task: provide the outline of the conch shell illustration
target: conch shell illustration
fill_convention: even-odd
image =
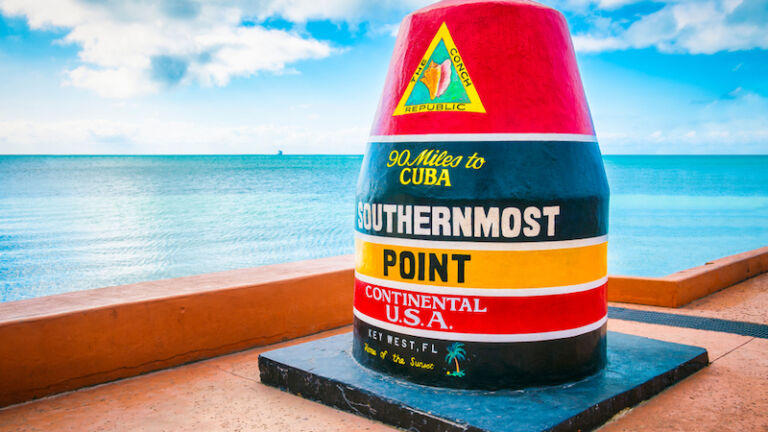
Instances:
[[[451,79],[450,60],[446,60],[438,65],[433,60],[425,71],[420,81],[426,85],[432,100],[442,95],[447,89],[450,83]]]

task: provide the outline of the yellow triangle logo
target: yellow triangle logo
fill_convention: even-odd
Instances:
[[[458,50],[448,30],[447,26],[444,22],[437,32],[412,76],[405,91],[393,113],[393,116],[416,113],[442,111],[452,111],[486,113],[473,82]]]

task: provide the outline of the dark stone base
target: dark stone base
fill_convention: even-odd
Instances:
[[[352,333],[330,337],[264,353],[259,358],[261,382],[331,406],[408,430],[419,431],[554,431],[587,430],[598,426],[623,409],[638,404],[707,365],[709,359],[705,349],[612,332],[608,332],[607,366],[600,372],[583,380],[558,386],[492,391],[444,389],[419,385],[395,379],[359,365],[351,356]]]
[[[353,339],[352,354],[356,361],[362,365],[391,376],[420,384],[446,388],[491,390],[524,388],[533,386],[552,385],[578,380],[598,372],[606,364],[606,324],[592,331],[578,336],[545,341],[508,343],[460,342],[465,354],[460,363],[462,376],[452,375],[458,370],[459,362],[445,362],[445,358],[450,341],[411,336],[378,328],[355,318],[353,328]],[[410,363],[412,359],[432,366],[428,368],[413,367]],[[393,355],[397,355],[404,360],[404,364],[393,363]],[[377,354],[388,353],[384,359]],[[365,352],[366,345],[371,352]]]

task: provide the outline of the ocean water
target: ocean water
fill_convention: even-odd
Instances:
[[[10,301],[76,290],[353,253],[354,189],[362,156],[0,156],[0,301]],[[611,188],[609,273],[657,277],[701,264],[713,259],[768,245],[768,156],[606,156],[605,163]]]

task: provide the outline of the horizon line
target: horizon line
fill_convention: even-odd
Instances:
[[[0,153],[0,157],[13,156],[23,156],[27,157],[38,156],[56,156],[69,157],[78,156],[87,157],[91,156],[114,157],[123,157],[184,156],[292,156],[364,156],[364,153],[284,153],[280,154],[274,153],[156,153],[158,154],[150,153]],[[601,156],[768,156],[768,152],[764,153],[605,153]]]

